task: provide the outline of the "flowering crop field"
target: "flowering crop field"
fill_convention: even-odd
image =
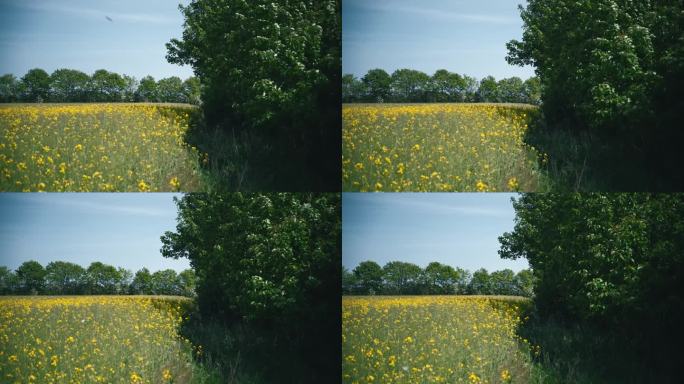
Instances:
[[[62,297],[0,297],[0,383],[177,383],[188,382],[192,375],[192,347],[189,341],[178,337],[177,330],[191,301],[186,298],[129,296],[66,296]]]
[[[516,328],[524,321],[520,317],[524,308],[532,303],[527,299],[512,297],[480,296],[404,296],[400,297],[344,297],[342,301],[342,374],[344,383],[527,383],[533,380],[532,356],[541,353],[538,348],[516,335]]]
[[[194,191],[200,189],[199,162],[208,160],[194,148],[187,145],[184,140],[191,115],[197,109],[188,105],[160,104],[90,104],[8,104],[0,106],[0,191],[137,191]]]
[[[541,175],[537,164],[547,160],[545,156],[523,142],[530,118],[537,113],[536,107],[526,105],[504,104],[353,104],[343,105],[342,137],[343,191],[519,191],[532,192],[542,189]]]

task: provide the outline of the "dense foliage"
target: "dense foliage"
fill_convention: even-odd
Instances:
[[[302,371],[304,376],[278,380],[298,382],[317,382],[338,379],[339,363],[340,291],[340,194],[286,193],[228,193],[224,194],[187,194],[177,202],[179,212],[176,231],[166,233],[162,238],[162,253],[165,257],[188,258],[197,274],[197,289],[199,309],[204,317],[257,329],[260,335],[276,333],[270,349],[274,351],[284,346],[296,356],[305,356],[309,367]],[[278,363],[274,361],[265,365],[271,367]]]
[[[507,295],[532,296],[533,277],[530,270],[522,270],[516,274],[511,269],[506,269],[489,273],[486,269],[482,268],[472,273],[467,270],[456,268],[437,262],[431,262],[424,268],[411,263],[396,261],[388,262],[382,267],[373,261],[364,261],[351,271],[343,269],[342,276],[342,289],[344,294],[361,295],[477,295]]]
[[[562,129],[574,132],[588,132],[599,137],[616,157],[636,163],[644,163],[648,174],[647,185],[636,187],[654,190],[681,190],[684,185],[684,175],[679,169],[683,159],[680,145],[684,136],[681,126],[681,111],[684,106],[684,29],[684,4],[680,1],[591,0],[587,1],[530,0],[525,8],[521,7],[524,30],[522,41],[512,41],[507,44],[509,52],[508,63],[522,65],[533,65],[542,85],[543,110],[550,129]],[[611,166],[625,166],[618,161],[605,167],[608,174]],[[598,155],[590,154],[589,161]]]
[[[210,129],[218,128],[236,135],[247,133],[261,138],[272,150],[268,155],[271,169],[287,166],[298,171],[299,179],[290,181],[296,190],[312,190],[311,185],[320,190],[335,190],[339,184],[339,154],[339,132],[340,110],[340,0],[317,1],[311,0],[288,1],[284,2],[231,0],[195,0],[180,8],[185,18],[183,37],[167,44],[169,62],[192,66],[203,86],[202,93],[203,109]]]
[[[184,81],[175,76],[156,81],[151,76],[147,76],[138,81],[133,77],[110,72],[103,69],[95,71],[92,76],[78,70],[66,69],[57,69],[51,75],[41,69],[37,68],[29,70],[20,80],[11,74],[0,75],[0,103],[20,102],[162,102],[200,104],[200,85],[197,78],[191,77]]]
[[[195,274],[190,268],[179,273],[171,269],[163,270],[152,273],[145,267],[134,274],[125,268],[118,268],[98,262],[93,262],[86,268],[74,263],[61,261],[54,261],[49,263],[44,267],[36,261],[31,260],[23,263],[14,271],[4,266],[0,266],[0,295],[24,295],[28,294],[65,295],[114,294],[126,295],[131,294],[195,296]]]
[[[345,74],[342,78],[342,94],[343,102],[495,102],[540,104],[540,81],[535,76],[524,81],[517,77],[506,78],[498,81],[492,76],[485,77],[479,83],[475,78],[450,72],[444,69],[437,70],[431,77],[420,71],[408,69],[399,69],[390,74],[381,69],[371,69],[360,80],[351,74]]]
[[[604,334],[628,335],[630,340],[667,361],[669,352],[676,356],[676,340],[682,336],[681,323],[684,317],[684,194],[624,194],[526,194],[513,203],[517,216],[514,230],[501,236],[501,257],[515,259],[523,257],[528,260],[534,275],[535,302],[541,316],[562,318],[570,322],[605,327]]]

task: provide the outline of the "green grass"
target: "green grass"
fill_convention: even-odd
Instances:
[[[523,191],[532,192],[546,190],[546,182],[540,169],[540,161],[545,161],[544,154],[523,141],[529,123],[538,113],[537,108],[529,105],[505,104],[349,104],[343,105],[342,132],[342,149],[343,191]]]
[[[0,191],[118,191],[203,191],[201,166],[208,161],[207,157],[185,142],[185,136],[190,122],[200,111],[191,105],[161,104],[92,103],[88,104],[0,104]]]
[[[533,382],[538,374],[532,362],[533,357],[538,351],[535,346],[515,333],[524,320],[521,316],[531,303],[528,299],[515,297],[463,296],[410,296],[390,297],[343,297],[342,354],[343,383],[371,382],[390,383],[490,383]]]
[[[177,331],[192,304],[189,299],[173,297],[126,296],[59,296],[55,297],[0,297],[0,365],[0,381],[10,383],[109,383],[116,382],[139,383],[181,383],[198,382],[204,375],[202,369],[194,364],[192,354],[194,347],[188,340],[180,338]]]

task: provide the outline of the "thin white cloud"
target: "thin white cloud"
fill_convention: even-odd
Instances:
[[[516,24],[520,22],[519,18],[511,16],[464,13],[446,10],[422,7],[416,7],[380,2],[363,2],[358,4],[366,9],[376,11],[390,13],[403,13],[418,17],[433,19],[459,21],[489,24]]]
[[[129,204],[117,202],[113,203],[107,200],[98,198],[109,195],[113,198],[115,194],[98,193],[97,199],[90,198],[79,193],[64,193],[55,197],[43,194],[11,194],[7,193],[4,198],[15,198],[17,202],[24,203],[28,201],[32,204],[42,204],[52,206],[50,207],[59,206],[66,207],[83,212],[93,212],[137,216],[160,217],[166,217],[175,218],[178,212],[174,209],[164,209],[146,206]]]
[[[48,2],[26,2],[16,4],[27,9],[42,12],[54,12],[67,14],[94,19],[100,19],[105,23],[110,23],[105,17],[110,17],[113,22],[159,24],[180,24],[180,19],[166,16],[147,13],[127,13],[101,10],[89,8],[72,7]]]
[[[457,196],[453,196],[449,194],[436,194],[432,196],[420,193],[385,193],[380,195],[373,195],[366,197],[375,204],[380,205],[386,208],[399,209],[410,209],[415,212],[419,212],[432,215],[437,214],[460,215],[496,217],[513,217],[514,213],[512,205],[507,207],[501,206],[491,206],[486,204],[488,197],[482,194],[482,200],[468,199],[464,201],[458,197],[466,194],[456,194]]]

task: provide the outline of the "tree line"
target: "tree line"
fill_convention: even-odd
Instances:
[[[469,76],[451,72],[445,69],[439,69],[432,76],[420,71],[409,69],[398,69],[390,75],[382,69],[370,69],[360,80],[352,74],[345,74],[342,78],[342,92],[343,102],[351,103],[356,102],[495,102],[539,104],[541,95],[541,85],[538,77],[533,77],[524,81],[517,77],[505,78],[497,81],[493,76],[488,76],[480,80]]]
[[[191,269],[187,269],[179,273],[171,269],[162,270],[152,273],[146,268],[142,268],[134,274],[128,269],[116,267],[98,262],[93,262],[86,268],[74,263],[61,261],[55,261],[48,263],[44,268],[39,262],[31,260],[23,263],[14,271],[5,266],[0,266],[0,295],[78,295],[115,294],[126,295],[131,294],[195,296],[195,272]]]
[[[505,269],[489,273],[486,269],[482,268],[471,273],[467,270],[456,268],[437,262],[431,262],[424,268],[412,263],[397,261],[388,262],[382,267],[374,261],[363,261],[351,271],[343,267],[342,276],[342,284],[343,294],[358,295],[449,295],[453,294],[466,295],[503,295],[532,296],[533,280],[533,273],[527,268],[516,273],[509,269]]]
[[[184,81],[175,76],[161,79],[157,81],[151,76],[144,77],[138,81],[133,77],[112,72],[102,69],[96,71],[91,75],[72,69],[58,69],[49,74],[44,70],[37,67],[28,71],[24,76],[19,79],[11,73],[0,76],[0,103],[25,102],[163,102],[199,104],[201,89],[199,80],[195,77],[190,77]]]

